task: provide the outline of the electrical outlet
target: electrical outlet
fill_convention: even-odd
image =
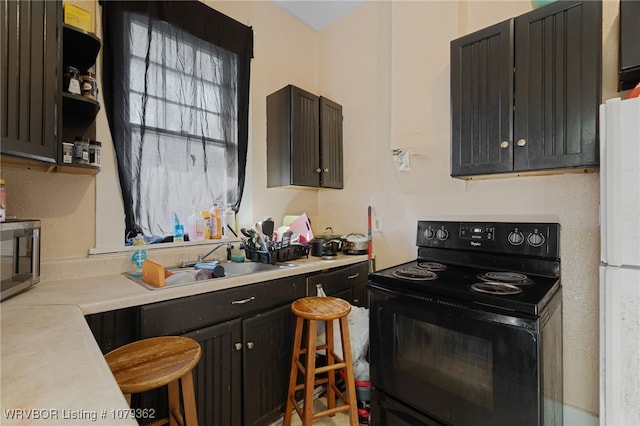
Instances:
[[[372,231],[377,233],[381,233],[382,231],[382,218],[378,216],[373,216],[372,219]]]

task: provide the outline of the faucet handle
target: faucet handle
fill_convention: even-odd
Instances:
[[[204,255],[203,254],[199,254],[198,257],[198,262],[199,262],[203,261],[204,257]]]

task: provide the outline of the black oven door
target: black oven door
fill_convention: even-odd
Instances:
[[[370,348],[371,382],[376,389],[444,424],[458,426],[539,425],[541,413],[539,397],[540,382],[539,351],[539,338],[536,318],[521,318],[473,309],[460,303],[419,295],[399,294],[370,286]],[[373,424],[381,424],[373,417]]]

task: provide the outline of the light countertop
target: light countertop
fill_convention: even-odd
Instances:
[[[118,273],[89,277],[49,280],[44,279],[33,288],[2,302],[0,309],[1,318],[0,333],[1,356],[0,363],[2,389],[0,400],[1,410],[0,424],[86,425],[93,424],[137,425],[136,421],[127,415],[128,407],[84,318],[85,315],[194,295],[290,276],[312,273],[366,261],[367,257],[340,255],[334,260],[323,260],[311,257],[290,262],[296,267],[213,280],[172,288],[149,290]]]

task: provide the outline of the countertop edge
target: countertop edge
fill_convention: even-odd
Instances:
[[[76,424],[80,424],[84,421],[99,424],[137,425],[135,419],[128,417],[129,408],[85,320],[85,315],[195,295],[298,275],[305,275],[359,263],[367,260],[366,256],[343,256],[333,260],[310,258],[294,261],[296,267],[216,280],[167,289],[149,290],[119,274],[104,275],[91,278],[74,278],[48,281],[43,280],[31,289],[2,302],[0,309],[2,320],[0,331],[3,393],[0,402],[3,411],[2,424]]]

